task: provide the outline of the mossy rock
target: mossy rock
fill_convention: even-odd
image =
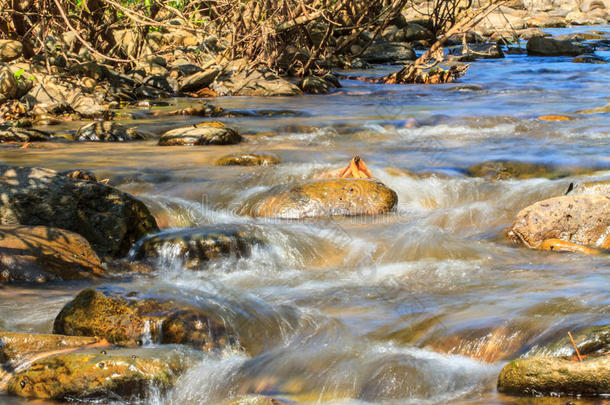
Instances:
[[[12,332],[0,332],[0,364],[5,364],[14,367],[30,356],[40,353],[73,348],[81,347],[94,344],[99,342],[101,338],[93,337],[67,336],[52,334],[36,334]]]
[[[162,135],[159,141],[159,146],[166,146],[187,145],[191,146],[198,145],[223,145],[236,144],[241,142],[242,138],[235,130],[225,127],[200,126],[196,127],[178,128],[167,132]]]
[[[324,180],[306,180],[275,186],[269,190],[255,195],[248,199],[237,212],[241,215],[248,215],[254,217],[289,219],[342,216],[374,215],[385,214],[391,211],[397,203],[397,194],[379,181],[364,179],[326,179]]]
[[[277,156],[273,154],[261,153],[234,153],[221,157],[216,163],[216,165],[223,166],[272,166],[281,163],[281,159]]]
[[[104,278],[107,273],[100,260],[86,239],[75,233],[66,230],[41,226],[9,225],[0,225],[0,284],[15,282],[34,282],[63,281]]]
[[[511,362],[503,368],[498,379],[498,392],[519,395],[570,395],[597,396],[610,393],[610,356],[604,356],[587,358],[581,362],[577,360],[560,357],[535,357],[518,359]]]
[[[606,249],[610,248],[610,236],[607,231],[610,226],[610,195],[568,195],[540,201],[523,209],[517,214],[517,218],[507,233],[510,238],[531,248],[557,250],[563,249],[593,253],[586,249]]]
[[[60,400],[75,399],[84,399],[89,400],[115,398],[119,397],[128,400],[144,399],[152,386],[164,390],[172,387],[178,377],[192,361],[193,355],[182,350],[162,348],[141,348],[137,349],[87,350],[51,356],[37,360],[28,368],[13,375],[8,384],[8,393],[22,397]]]
[[[518,179],[543,178],[555,179],[565,177],[575,172],[573,171],[558,168],[552,165],[506,160],[496,160],[494,161],[489,161],[473,165],[467,169],[468,174],[473,177],[481,177],[495,180]]]
[[[98,289],[87,289],[81,292],[61,310],[54,322],[54,333],[78,336],[97,336],[107,339],[110,343],[133,346],[141,344],[148,339],[160,344],[186,344],[201,350],[212,350],[221,349],[234,341],[233,332],[211,314],[193,306],[172,299],[147,297],[137,292],[128,292],[118,289],[100,288]]]
[[[239,258],[250,256],[252,246],[262,242],[249,236],[239,227],[208,226],[199,228],[183,229],[176,231],[165,232],[147,237],[140,241],[134,248],[136,259],[155,258],[166,252],[184,260],[184,265],[189,268],[194,269],[200,268],[203,264],[209,261],[231,256]]]

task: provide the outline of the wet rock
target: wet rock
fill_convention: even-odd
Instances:
[[[535,36],[542,37],[550,37],[553,35],[544,32],[541,30],[537,28],[529,28],[522,30],[518,31],[518,32],[520,39],[527,41],[528,40]]]
[[[254,69],[241,66],[235,66],[220,74],[210,86],[213,91],[220,96],[226,96],[230,95],[237,96],[290,96],[302,94],[301,90],[297,86],[278,76],[266,68],[258,68]]]
[[[595,16],[578,11],[573,11],[568,13],[565,18],[567,23],[573,25],[591,25],[606,24],[606,18],[596,17]]]
[[[549,28],[562,28],[567,26],[567,23],[564,17],[560,16],[552,16],[545,12],[540,12],[531,16],[524,20],[528,27]]]
[[[320,77],[312,76],[308,76],[301,80],[298,85],[301,90],[306,93],[315,94],[323,94],[328,93],[329,89],[329,85],[326,80]]]
[[[163,134],[159,141],[159,145],[164,146],[187,145],[223,145],[236,144],[241,142],[242,138],[235,130],[225,127],[213,127],[207,126],[205,127],[190,127],[173,129]]]
[[[574,118],[569,116],[563,115],[543,115],[538,117],[539,120],[544,121],[551,122],[570,121],[574,119]]]
[[[190,365],[193,354],[186,354],[184,350],[172,349],[146,348],[148,349],[137,349],[88,350],[50,356],[35,361],[30,367],[13,375],[8,384],[8,393],[22,397],[60,400],[73,399],[86,399],[90,401],[96,399],[121,398],[132,401],[145,398],[153,387],[163,391],[172,387],[178,376]]]
[[[368,47],[361,56],[362,59],[370,63],[378,63],[401,64],[402,62],[415,60],[416,56],[414,51],[408,44],[399,42],[377,42]]]
[[[558,178],[568,176],[571,171],[559,169],[551,165],[536,163],[525,162],[505,160],[499,160],[495,161],[489,161],[473,165],[467,169],[469,175],[475,177],[482,177],[497,180],[502,180],[514,178],[518,179],[541,178]]]
[[[584,55],[580,55],[576,57],[571,61],[574,63],[580,63],[599,64],[605,64],[608,62],[603,58],[593,54],[586,54]]]
[[[0,42],[0,63],[6,63],[18,58],[22,55],[23,50],[23,46],[19,41],[2,39]]]
[[[588,357],[581,362],[559,357],[537,357],[517,359],[505,366],[498,377],[498,392],[520,395],[572,395],[597,396],[610,392],[610,379],[608,373],[610,369],[610,357],[606,356],[599,357]]]
[[[155,221],[144,204],[130,195],[103,184],[69,178],[50,169],[4,166],[0,165],[0,224],[41,225],[60,228],[76,232],[85,237],[100,256],[120,257],[127,254],[133,243],[150,233],[159,231]]]
[[[451,51],[451,54],[459,56],[461,61],[472,61],[478,59],[493,59],[504,58],[504,54],[500,47],[496,44],[489,44],[485,43],[483,44],[469,44],[465,50],[462,46],[458,47]]]
[[[195,73],[191,75],[184,78],[179,90],[180,92],[195,91],[208,87],[216,78],[221,72],[217,69],[213,68],[209,68],[209,69]]]
[[[127,128],[115,122],[109,121],[96,121],[80,127],[74,136],[75,141],[109,142],[124,142],[138,140],[145,140],[146,136],[132,128]]]
[[[59,280],[67,281],[71,280],[94,279],[105,276],[106,272],[96,253],[92,249],[88,242],[80,235],[66,230],[41,226],[7,225],[0,225],[0,284],[10,282],[45,282]]]
[[[527,50],[529,55],[540,56],[577,56],[586,53],[592,52],[591,48],[585,45],[576,42],[568,41],[563,41],[536,36],[530,39],[527,43]]]
[[[281,163],[281,159],[277,155],[266,153],[254,152],[256,153],[234,153],[221,157],[216,163],[216,165],[223,166],[272,166]]]
[[[96,336],[104,338],[113,344],[130,345],[141,344],[148,341],[164,344],[186,344],[201,350],[211,350],[220,349],[233,342],[234,337],[232,331],[227,328],[222,321],[216,320],[208,313],[202,309],[167,298],[154,298],[135,292],[129,292],[117,289],[101,288],[97,289],[87,289],[81,292],[61,310],[54,322],[53,333],[78,336]]]
[[[386,214],[393,209],[397,202],[397,194],[379,181],[364,179],[329,179],[327,180],[307,180],[275,186],[268,190],[253,196],[244,203],[238,212],[241,215],[248,215],[256,217],[295,219],[315,217],[368,215]]]
[[[566,194],[573,195],[610,195],[610,179],[606,180],[596,181],[581,183],[577,183],[569,193]]]
[[[41,142],[49,140],[50,136],[45,132],[29,128],[9,127],[4,127],[4,128],[0,126],[0,143],[7,142]]]
[[[12,99],[16,97],[18,93],[18,84],[16,79],[12,71],[6,67],[0,67],[0,103],[8,99]]]
[[[186,267],[193,269],[199,269],[205,262],[231,256],[240,258],[249,256],[253,245],[261,242],[247,235],[244,230],[237,227],[209,226],[205,227],[165,232],[147,237],[138,243],[134,248],[136,259],[155,258],[165,253],[183,260]]]
[[[90,181],[97,181],[97,178],[93,172],[87,170],[81,169],[76,169],[72,170],[69,170],[58,173],[61,175],[64,175],[71,178]]]
[[[66,112],[75,112],[84,118],[106,118],[111,115],[108,106],[102,104],[101,101],[91,96],[83,94],[80,88],[64,83],[55,83],[50,78],[36,85],[22,98],[22,102],[28,104],[32,110],[33,115],[58,114]]]
[[[288,402],[278,399],[266,396],[258,395],[247,395],[231,400],[224,405],[287,405],[293,402]]]
[[[599,355],[610,352],[610,325],[604,325],[602,326],[586,327],[570,332],[581,355]],[[544,345],[529,352],[530,353],[545,355],[563,355],[576,356],[571,339],[566,333],[563,337],[553,342]]]
[[[538,202],[520,211],[514,223],[508,232],[509,238],[528,247],[547,250],[557,250],[580,251],[591,253],[587,248],[602,249],[610,249],[610,235],[608,231],[610,227],[610,195],[569,195],[549,199]]]
[[[99,343],[101,339],[94,337],[81,337],[47,334],[36,334],[12,332],[0,332],[0,363],[13,369],[25,360],[37,354],[59,350],[82,347]]]

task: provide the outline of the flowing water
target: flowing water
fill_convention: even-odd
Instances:
[[[119,188],[138,196],[149,206],[162,228],[242,225],[265,244],[255,247],[250,258],[227,258],[207,264],[201,271],[186,270],[172,249],[163,252],[152,275],[113,280],[111,284],[183,297],[214,309],[238,331],[249,353],[234,349],[207,358],[183,376],[170,393],[152,395],[152,403],[213,404],[246,393],[257,392],[302,403],[365,404],[389,403],[516,404],[565,404],[565,400],[530,401],[504,396],[495,391],[497,375],[506,362],[580,327],[610,323],[610,257],[533,251],[510,244],[503,234],[520,209],[542,199],[563,194],[570,183],[610,177],[610,113],[577,113],[609,104],[610,65],[576,64],[569,58],[540,58],[508,54],[506,59],[475,62],[460,83],[437,86],[392,86],[343,81],[343,88],[331,94],[284,98],[218,98],[212,103],[249,114],[221,120],[245,134],[247,141],[237,146],[158,147],[155,140],[124,144],[96,144],[48,143],[24,149],[2,145],[0,162],[62,169],[87,168]],[[236,215],[240,203],[255,192],[341,166],[357,153],[364,158],[374,175],[399,194],[396,212],[380,217],[285,222],[253,219]],[[0,330],[49,332],[56,313],[86,284],[64,283],[41,287],[0,287]],[[553,180],[542,178],[497,180],[469,177],[465,169],[474,164],[499,158],[554,165],[573,174]],[[271,151],[282,157],[283,163],[273,167],[220,167],[212,165],[219,156],[236,151]],[[138,127],[154,133],[204,120],[196,117],[151,118],[136,109]],[[548,122],[536,118],[549,113],[573,116],[572,121]],[[392,69],[383,67],[366,73],[379,75]],[[170,99],[170,109],[187,101]],[[574,403],[606,403],[601,399]],[[75,125],[56,129],[73,131]],[[602,48],[597,54],[610,57]]]

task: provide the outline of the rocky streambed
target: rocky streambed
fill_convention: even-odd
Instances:
[[[599,39],[557,40],[581,32],[550,29],[556,40],[521,42],[522,54],[504,47],[503,58],[476,61],[461,82],[438,86],[391,86],[325,77],[298,84],[304,90],[324,89],[330,93],[264,98],[254,91],[235,97],[216,97],[205,102],[188,97],[160,98],[114,110],[93,122],[75,108],[72,117],[41,116],[28,127],[4,127],[0,159],[0,401],[88,401],[116,403],[471,403],[603,403],[608,395],[610,236],[610,123],[607,106],[608,64],[574,63],[574,55],[594,50],[596,59],[610,56]],[[178,78],[185,94],[224,80],[222,74],[199,71]],[[259,88],[299,87],[276,77],[258,78]],[[394,68],[378,64],[367,75],[383,74]],[[607,26],[579,30],[595,30],[607,36]]]

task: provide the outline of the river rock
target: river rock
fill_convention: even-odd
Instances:
[[[304,180],[275,186],[264,192],[255,195],[248,199],[237,212],[241,215],[249,215],[255,217],[290,219],[337,216],[375,215],[389,213],[397,203],[397,194],[379,181],[364,179],[326,179],[324,180]]]
[[[147,139],[145,138],[147,137],[140,133],[133,128],[127,128],[115,122],[109,121],[94,121],[79,128],[74,137],[75,141],[109,142],[122,142]]]
[[[27,359],[36,354],[74,348],[78,348],[99,343],[101,339],[94,337],[89,337],[69,336],[50,334],[36,334],[12,332],[0,332],[0,365],[4,365],[9,367],[14,368]]]
[[[502,160],[497,160],[493,161],[488,161],[473,165],[466,170],[470,176],[488,178],[494,180],[502,180],[514,178],[519,179],[542,178],[549,178],[553,179],[568,176],[570,171],[557,168],[551,165],[518,161]]]
[[[64,175],[71,178],[90,181],[97,181],[97,178],[93,172],[87,170],[81,169],[74,169],[65,171],[59,173],[60,175]]]
[[[156,222],[144,204],[130,195],[100,183],[79,180],[67,177],[49,169],[5,166],[0,165],[0,224],[40,225],[65,229],[78,233],[86,238],[97,253],[101,256],[121,257],[127,254],[133,243],[150,233],[158,231]]]
[[[540,56],[577,56],[586,53],[592,52],[591,48],[585,45],[576,42],[555,40],[555,39],[536,36],[528,40],[526,48],[529,55]]]
[[[580,63],[599,64],[605,64],[608,62],[603,58],[594,54],[586,54],[584,55],[580,55],[576,57],[571,61],[574,63]]]
[[[187,268],[198,269],[207,261],[232,256],[240,258],[250,256],[251,246],[260,242],[249,236],[241,229],[236,227],[208,226],[206,227],[196,228],[165,232],[147,237],[138,243],[134,248],[136,259],[155,258],[166,252],[176,257],[183,259]]]
[[[472,61],[478,59],[493,59],[504,58],[504,54],[500,47],[496,44],[482,43],[484,44],[469,44],[465,50],[462,45],[454,49],[456,50],[451,51],[451,54],[460,56],[459,60],[468,61]]]
[[[396,42],[391,42],[377,42],[370,45],[361,56],[361,58],[370,63],[379,63],[400,64],[406,61],[411,61],[416,59],[415,51],[406,43]]]
[[[92,249],[86,239],[75,233],[61,229],[38,226],[34,227],[21,225],[0,225],[0,284],[8,282],[45,282],[57,280],[70,280],[93,279],[105,276],[106,272],[97,255]]]
[[[18,58],[22,55],[23,50],[23,46],[19,41],[2,39],[0,42],[0,63],[6,63]]]
[[[599,195],[610,195],[610,179],[606,180],[594,181],[589,182],[581,183],[576,184],[573,188],[568,194],[571,195],[592,195],[590,194]]]
[[[255,68],[239,65],[235,65],[221,73],[210,86],[213,91],[220,96],[290,96],[303,94],[297,86],[278,76],[267,68]]]
[[[512,226],[508,232],[508,237],[517,242],[522,243],[531,248],[554,250],[569,250],[590,252],[580,247],[610,249],[610,195],[567,195],[543,200],[521,210]]]
[[[0,67],[0,103],[8,99],[12,99],[16,97],[18,92],[18,84],[16,79],[12,71],[7,67]]]
[[[8,384],[8,392],[13,395],[31,398],[63,400],[85,399],[89,401],[97,399],[120,398],[131,401],[144,399],[154,386],[162,391],[171,388],[179,375],[190,365],[193,354],[177,349],[142,348],[138,349],[87,350],[55,355],[37,360],[28,368],[13,375]]]
[[[240,152],[222,156],[216,163],[216,165],[223,166],[272,166],[281,163],[281,158],[274,154],[257,152],[251,153],[238,153]]]
[[[610,392],[610,356],[601,356],[599,357],[588,357],[581,362],[577,360],[559,357],[541,357],[521,358],[513,361],[504,367],[498,378],[498,392],[519,395],[555,395],[597,396]]]
[[[610,352],[610,325],[600,325],[602,326],[585,327],[571,332],[572,336],[580,354],[583,355],[600,355]],[[548,356],[577,356],[572,341],[566,333],[560,338],[552,342],[539,347],[534,348],[527,353],[528,357],[537,355]]]
[[[128,345],[141,344],[148,341],[164,344],[187,344],[201,350],[212,350],[222,348],[234,340],[233,332],[220,321],[215,319],[204,310],[169,298],[153,298],[137,292],[130,292],[118,289],[101,288],[97,289],[87,289],[81,292],[61,310],[54,322],[53,333],[78,336],[96,336],[104,338],[114,344]]]
[[[159,140],[159,145],[164,146],[187,145],[191,146],[196,145],[223,145],[236,144],[241,142],[242,138],[235,130],[225,127],[219,127],[205,126],[203,127],[193,127],[177,128],[164,133]]]
[[[219,69],[214,68],[210,68],[203,71],[197,72],[191,75],[184,78],[180,87],[179,92],[196,91],[210,86],[210,85],[216,78],[220,73]]]
[[[7,142],[40,142],[49,140],[50,135],[45,132],[29,128],[9,127],[0,127],[0,143]]]
[[[428,29],[419,24],[413,22],[409,22],[403,30],[404,34],[404,41],[409,42],[421,40],[430,40],[434,39],[434,34]]]
[[[329,89],[329,83],[321,77],[313,76],[308,76],[301,80],[298,85],[301,90],[306,93],[315,94],[323,94],[328,93]]]

